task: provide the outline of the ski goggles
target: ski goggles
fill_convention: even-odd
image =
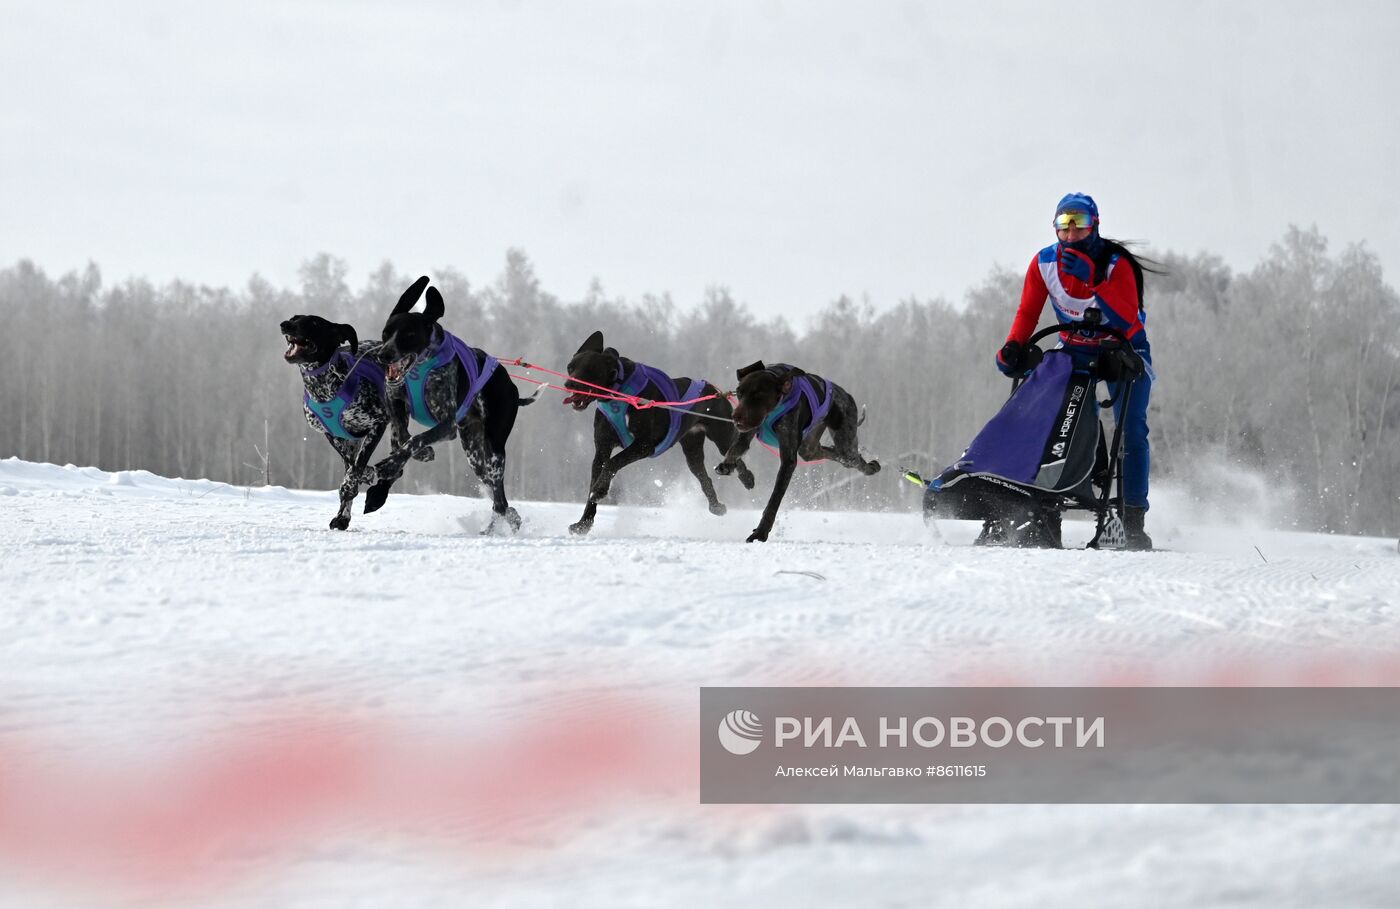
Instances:
[[[1054,219],[1055,230],[1064,230],[1074,228],[1091,228],[1095,219],[1088,211],[1066,211],[1056,215]]]

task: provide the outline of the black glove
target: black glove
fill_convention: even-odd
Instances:
[[[1140,355],[1130,348],[1121,346],[1114,342],[1106,342],[1098,356],[1097,373],[1102,380],[1113,383],[1125,380],[1135,380],[1143,375],[1145,364]]]
[[[1016,341],[1008,341],[998,353],[996,359],[998,369],[1005,375],[1011,377],[1024,376],[1039,365],[1045,353],[1037,346],[1026,347]]]
[[[1014,341],[1007,341],[996,356],[996,366],[1004,375],[1015,376],[1020,374],[1024,371],[1026,358],[1026,349],[1021,343]]]
[[[1123,347],[1117,354],[1120,364],[1120,371],[1123,378],[1129,380],[1135,380],[1143,376],[1145,372],[1145,361],[1136,351],[1129,347]]]

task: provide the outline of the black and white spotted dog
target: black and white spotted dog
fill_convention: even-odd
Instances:
[[[859,452],[857,430],[862,420],[853,397],[838,384],[784,363],[766,366],[760,361],[737,371],[738,385],[735,391],[734,423],[739,434],[715,471],[723,476],[733,472],[756,436],[779,452],[780,464],[774,487],[757,527],[746,541],[766,541],[798,460],[829,459],[870,476],[881,469],[877,461],[866,461]],[[820,442],[824,431],[829,431],[833,443],[828,446]]]
[[[322,433],[344,462],[346,473],[339,490],[340,509],[329,525],[332,529],[345,530],[350,522],[351,508],[361,486],[372,486],[371,495],[386,497],[392,479],[377,485],[377,477],[367,465],[391,418],[387,400],[385,370],[368,349],[360,350],[355,330],[349,324],[333,323],[316,315],[296,315],[279,325],[288,345],[283,359],[299,367],[304,385],[304,416],[309,425]]]
[[[476,477],[491,490],[493,516],[485,532],[492,532],[499,517],[505,519],[513,531],[520,527],[521,517],[507,502],[504,487],[507,442],[519,408],[534,400],[521,398],[507,371],[491,356],[466,344],[438,324],[446,309],[439,290],[427,286],[430,278],[423,276],[405,291],[386,322],[376,355],[385,368],[390,410],[394,420],[411,418],[428,428],[374,466],[379,480],[398,478],[408,457],[415,457],[434,443],[458,435]],[[366,499],[366,513],[377,509],[383,501],[373,489]],[[427,287],[424,312],[410,312]]]
[[[648,457],[656,457],[678,443],[705,496],[712,514],[723,515],[727,510],[719,500],[704,464],[704,441],[708,437],[723,455],[730,447],[735,436],[730,402],[711,384],[702,379],[672,378],[659,369],[621,356],[615,348],[605,347],[603,332],[597,330],[584,341],[567,366],[567,386],[572,392],[563,402],[580,411],[597,406],[594,422],[594,450],[588,498],[581,519],[569,527],[574,534],[588,534],[595,520],[598,501],[608,494],[613,477],[625,466]],[[607,400],[598,396],[600,388],[610,388],[626,396],[662,401],[679,401],[714,396],[689,406],[668,409],[631,407],[625,400]],[[742,483],[752,490],[755,478],[741,460],[735,463]]]

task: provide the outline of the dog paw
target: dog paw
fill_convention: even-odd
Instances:
[[[746,541],[750,543],[755,542],[766,542],[768,539],[768,532],[760,529],[755,529],[748,537]]]
[[[872,475],[877,473],[881,470],[881,466],[878,461],[872,460],[867,462],[863,469],[864,475]]]
[[[582,520],[569,525],[569,530],[572,534],[581,536],[586,535],[590,532],[593,525],[593,521],[582,521]]]
[[[752,490],[755,486],[755,478],[752,472],[745,467],[739,474],[739,479],[743,487],[748,490]]]
[[[330,529],[343,531],[347,529],[350,523],[350,517],[346,515],[338,515],[329,522]]]
[[[383,481],[373,486],[366,492],[363,512],[366,514],[372,513],[383,506],[387,500],[392,481]]]
[[[727,512],[727,508],[723,503],[717,502],[709,504],[709,510],[711,514],[718,516],[724,516]]]
[[[421,449],[412,455],[413,460],[421,462],[430,462],[434,460],[435,454],[433,448],[431,446]]]
[[[503,534],[502,519],[512,533],[518,532],[522,524],[522,519],[513,507],[508,507],[504,513],[493,513],[486,527],[480,531],[480,536],[491,536]]]
[[[715,466],[715,474],[722,476],[730,476],[735,470],[737,465],[733,462],[727,461],[722,461]]]

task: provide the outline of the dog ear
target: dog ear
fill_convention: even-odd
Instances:
[[[765,369],[764,363],[761,360],[737,370],[737,379],[741,381],[748,375]]]
[[[358,340],[356,330],[350,324],[339,324],[338,326],[343,340],[348,341],[353,355],[358,355]]]
[[[427,290],[424,314],[430,321],[436,322],[445,314],[445,307],[443,298],[439,291],[434,287],[429,287]]]
[[[604,348],[604,337],[602,331],[595,331],[584,341],[578,349],[577,353],[590,352],[602,352]]]
[[[391,315],[396,315],[408,312],[416,303],[431,279],[427,276],[422,276],[410,285],[405,291],[392,311]]]
[[[619,353],[615,348],[609,347],[603,350],[603,353],[612,357],[616,358],[621,357]]]

